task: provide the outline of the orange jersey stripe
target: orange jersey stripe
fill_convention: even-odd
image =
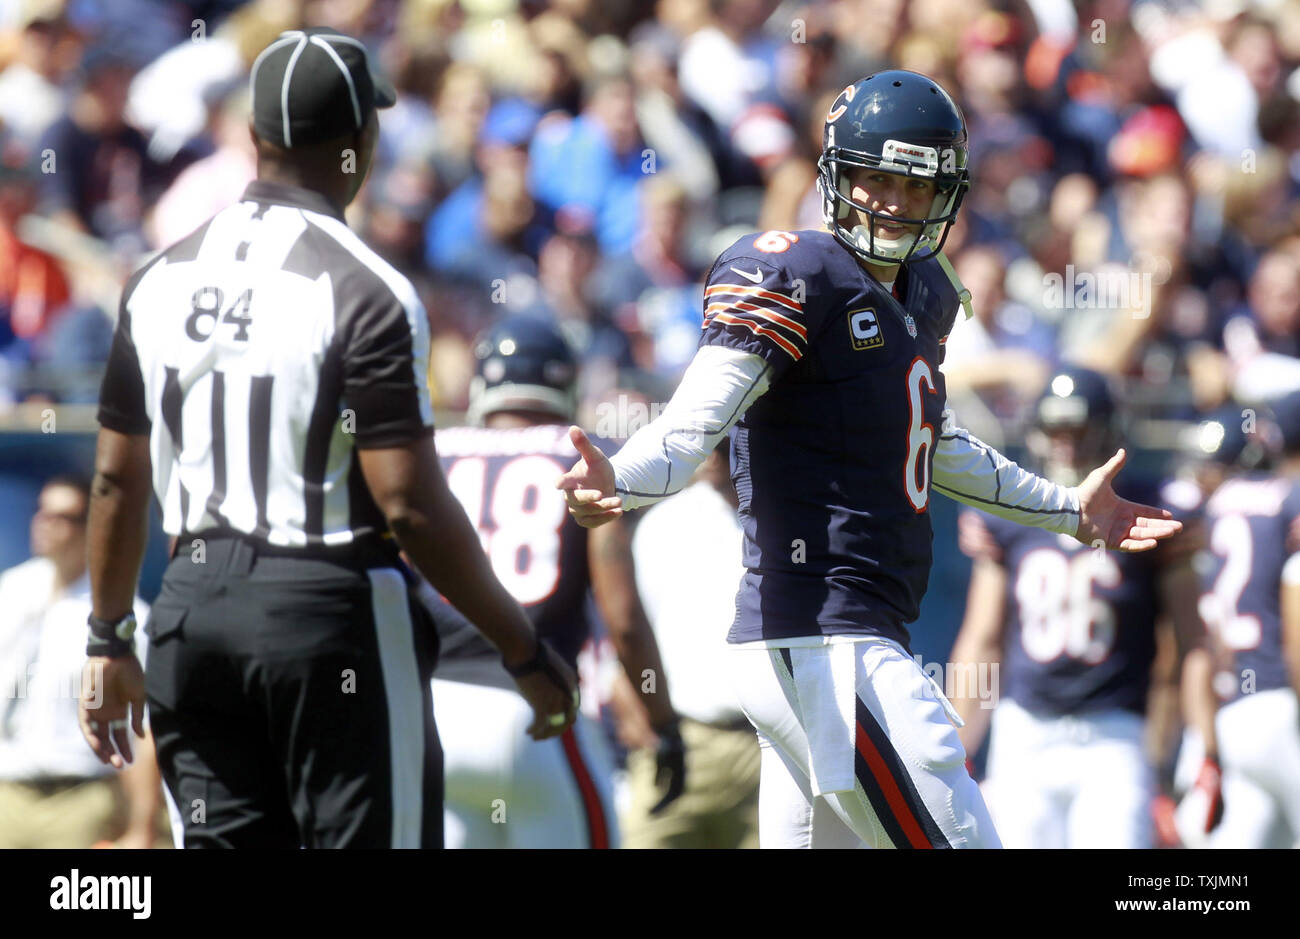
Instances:
[[[706,321],[711,313],[727,310],[742,311],[762,318],[786,328],[803,340],[807,339],[806,328],[801,324],[783,315],[762,307],[739,301],[734,301],[729,303],[718,303],[710,304],[705,310]]]
[[[794,360],[798,361],[802,355],[802,351],[789,341],[774,330],[754,323],[750,320],[742,319],[725,312],[719,312],[713,317],[714,321],[726,324],[743,326],[758,335],[766,336],[776,343],[791,355]]]
[[[706,298],[721,293],[730,293],[747,296],[759,297],[772,300],[796,312],[802,312],[802,304],[786,295],[753,286],[744,286],[732,284],[716,284],[706,288]]]

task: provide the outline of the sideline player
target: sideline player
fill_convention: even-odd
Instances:
[[[621,523],[588,532],[573,522],[553,487],[554,479],[577,455],[565,429],[575,414],[576,361],[562,334],[545,319],[515,316],[496,324],[476,343],[469,418],[476,426],[449,428],[438,433],[439,456],[450,487],[475,526],[497,576],[528,614],[535,628],[576,673],[578,654],[591,632],[586,610],[589,587],[632,687],[654,690],[641,696],[658,740],[656,758],[669,787],[657,806],[664,807],[679,795],[685,783],[683,746],[658,648],[637,594],[628,526]],[[444,628],[440,661],[433,684],[445,769],[445,824],[447,847],[578,848],[618,847],[617,819],[612,796],[612,761],[600,727],[583,716],[558,739],[531,741],[523,734],[532,713],[490,647],[472,627],[449,632]],[[457,622],[435,600],[431,604],[440,623]]]
[[[1072,538],[964,510],[959,525],[961,548],[974,559],[964,622],[951,654],[953,674],[968,677],[997,666],[1001,694],[993,712],[987,778],[982,788],[1000,836],[1007,847],[1058,848],[1152,848],[1153,830],[1149,809],[1154,796],[1152,767],[1168,764],[1162,749],[1172,745],[1182,661],[1201,642],[1202,628],[1196,614],[1197,577],[1182,538],[1147,554],[1114,554],[1093,550]],[[1077,484],[1088,468],[1111,451],[1119,436],[1116,403],[1104,376],[1083,368],[1066,368],[1054,374],[1035,406],[1034,425],[1027,440],[1046,478],[1062,484]],[[990,703],[956,692],[954,702],[965,724],[960,733],[967,753],[976,753],[990,724]],[[1137,497],[1156,497],[1131,480],[1125,490]],[[1161,636],[1164,655],[1157,655],[1159,627],[1174,627]]]
[[[1300,710],[1296,705],[1300,682],[1300,393],[1292,393],[1272,405],[1283,456],[1277,472],[1251,471],[1228,478],[1208,498],[1205,507],[1211,563],[1207,565],[1200,608],[1216,644],[1232,659],[1232,697],[1218,709],[1217,731],[1223,769],[1224,817],[1209,846],[1236,848],[1300,846]]]
[[[945,384],[937,366],[962,296],[940,249],[968,186],[966,128],[960,111],[944,90],[921,74],[891,69],[845,87],[827,114],[819,181],[828,231],[771,232],[743,237],[719,257],[707,278],[702,344],[664,413],[630,439],[611,463],[576,427],[570,430],[582,458],[559,482],[578,521],[593,527],[679,490],[718,441],[732,429],[732,463],[745,533],[745,566],[729,641],[736,690],[763,747],[759,837],[763,846],[851,846],[975,847],[999,844],[976,784],[967,773],[951,706],[908,653],[906,624],[916,619],[931,567],[930,488],[1020,522],[1127,551],[1148,550],[1181,527],[1165,512],[1119,499],[1109,485],[1126,458],[1121,450],[1073,490],[1031,475],[965,432],[944,412]]]

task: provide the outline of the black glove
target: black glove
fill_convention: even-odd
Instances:
[[[686,749],[681,736],[679,721],[675,720],[662,728],[654,728],[659,740],[656,752],[656,786],[662,786],[667,781],[667,792],[649,812],[653,815],[657,815],[680,796],[685,791],[686,775],[686,767],[685,763]]]

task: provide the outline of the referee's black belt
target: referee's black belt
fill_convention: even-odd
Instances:
[[[362,535],[345,544],[290,546],[274,544],[265,539],[229,528],[212,528],[194,532],[183,532],[177,539],[171,558],[181,556],[188,558],[203,545],[225,541],[239,542],[249,547],[259,557],[269,557],[332,561],[370,566],[393,566],[400,563],[399,548],[390,533]]]

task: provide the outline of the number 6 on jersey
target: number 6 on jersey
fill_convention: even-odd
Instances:
[[[908,448],[904,469],[904,484],[908,499],[916,512],[921,513],[927,510],[930,487],[930,463],[928,457],[934,445],[934,427],[924,420],[924,401],[922,397],[922,385],[926,386],[926,393],[935,394],[936,390],[930,365],[919,356],[911,363],[906,377],[908,392],[909,417]]]

